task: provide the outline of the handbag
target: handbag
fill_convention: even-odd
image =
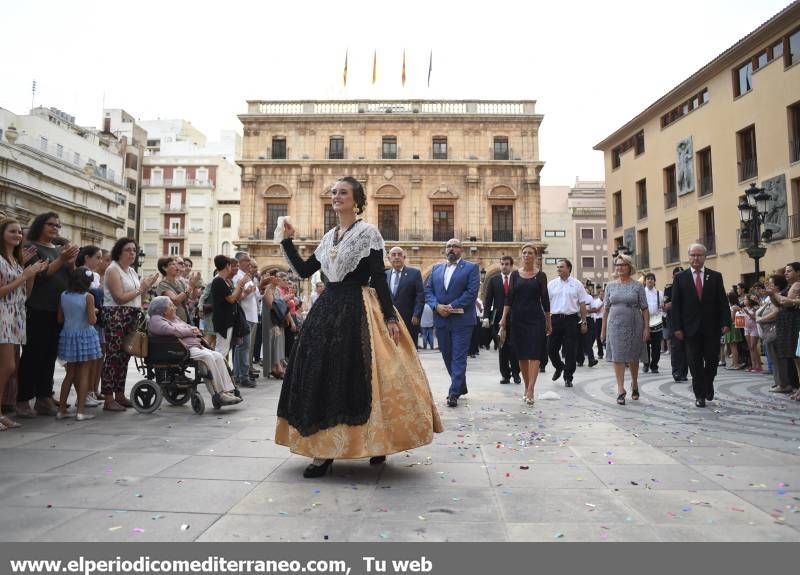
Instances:
[[[275,298],[273,301],[270,312],[271,319],[273,324],[278,325],[282,324],[288,312],[288,305],[283,299]]]
[[[746,319],[743,313],[737,312],[735,315],[735,327],[739,329],[743,329],[745,327]]]
[[[771,343],[775,341],[777,337],[777,331],[775,322],[770,322],[768,323],[763,323],[760,325],[762,334],[762,341],[767,344]]]
[[[148,354],[148,349],[147,320],[145,314],[140,312],[134,330],[126,335],[122,342],[122,348],[124,352],[132,356],[142,358],[146,358]]]

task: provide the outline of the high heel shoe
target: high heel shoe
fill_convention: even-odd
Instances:
[[[632,396],[631,396],[633,400],[638,400],[640,396],[639,395],[638,385],[634,386],[633,385],[632,392]]]
[[[322,464],[316,465],[312,463],[307,466],[303,473],[303,478],[318,478],[323,476],[330,471],[332,472],[332,467],[333,459],[326,459]]]
[[[4,426],[7,429],[17,428],[21,427],[21,424],[3,415],[0,419],[0,425]]]
[[[627,393],[626,391],[618,395],[616,402],[620,405],[624,405],[626,404],[626,400],[625,400]]]
[[[370,465],[379,465],[385,462],[386,461],[386,457],[387,456],[384,455],[380,456],[376,456],[370,457],[369,462]]]
[[[533,397],[525,397],[525,403],[529,406],[533,406],[535,402]]]

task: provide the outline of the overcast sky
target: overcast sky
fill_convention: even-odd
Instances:
[[[603,179],[602,155],[591,147],[789,3],[785,0],[636,0],[481,1],[405,0],[394,2],[361,1],[173,0],[100,1],[78,0],[3,0],[2,36],[3,48],[0,106],[22,115],[31,107],[31,80],[39,82],[35,105],[54,106],[76,116],[78,124],[99,126],[102,107],[120,107],[140,119],[186,118],[214,140],[221,129],[242,129],[235,114],[245,112],[245,99],[347,99],[351,98],[500,99],[534,99],[544,119],[540,133],[540,159],[547,163],[542,173],[543,185],[570,185],[576,179]],[[378,82],[371,84],[373,49],[378,51]],[[349,49],[348,86],[341,86],[345,51]],[[402,50],[406,49],[407,85],[401,86]],[[431,85],[427,87],[428,60],[433,50]]]

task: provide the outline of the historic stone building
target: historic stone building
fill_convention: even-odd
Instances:
[[[297,244],[306,258],[313,252],[324,233],[336,224],[329,197],[329,188],[341,176],[352,175],[362,182],[368,197],[365,219],[378,225],[389,248],[399,244],[407,250],[407,264],[421,268],[425,274],[442,259],[444,244],[452,236],[463,240],[466,258],[479,264],[489,275],[496,271],[501,254],[517,255],[523,242],[533,242],[541,254],[539,175],[544,163],[539,160],[538,130],[544,116],[535,113],[535,101],[248,101],[248,112],[239,116],[244,128],[243,154],[239,164],[242,169],[240,248],[249,250],[260,263],[285,268],[285,261],[272,239],[278,216],[291,215],[297,231]]]

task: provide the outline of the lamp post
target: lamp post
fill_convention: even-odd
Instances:
[[[138,270],[142,267],[146,255],[144,251],[140,248],[133,264],[134,269],[138,274]]]
[[[772,230],[765,230],[762,235],[761,227],[770,208],[772,197],[762,188],[756,187],[755,183],[751,183],[746,193],[746,200],[741,201],[738,206],[740,221],[750,228],[751,245],[745,250],[748,255],[755,263],[755,276],[757,281],[760,276],[759,260],[764,257],[767,249],[759,244],[762,238],[768,241],[772,235]]]

